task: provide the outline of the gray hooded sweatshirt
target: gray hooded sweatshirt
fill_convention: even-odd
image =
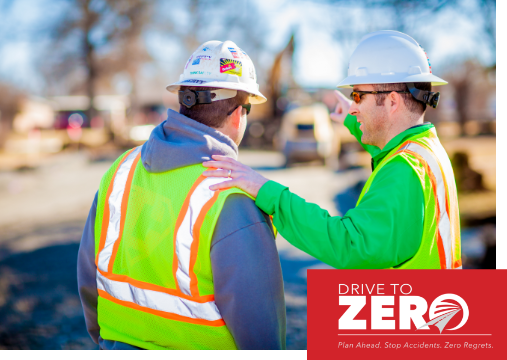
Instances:
[[[211,258],[216,304],[239,349],[285,349],[286,319],[282,274],[271,223],[268,216],[256,207],[254,201],[241,194],[232,194],[226,200],[218,220],[213,234],[210,254]],[[220,132],[169,109],[167,120],[154,129],[148,141],[142,146],[141,155],[142,164],[147,171],[157,173],[176,169],[210,160],[212,155],[225,155],[236,159],[238,151],[236,144],[228,137]],[[94,230],[97,202],[96,193],[83,233],[78,256],[78,286],[88,331],[93,340],[102,349],[139,349],[134,346],[116,341],[102,339],[99,334],[100,330],[97,320],[97,297]]]

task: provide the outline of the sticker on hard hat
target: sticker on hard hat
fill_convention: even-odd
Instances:
[[[191,55],[191,56],[188,60],[185,66],[185,68],[186,70],[193,57],[193,55]]]
[[[237,53],[236,49],[232,48],[233,47],[228,47],[228,49],[231,53],[234,58],[240,58],[240,55]]]
[[[424,51],[428,64],[430,73],[432,73],[432,70],[430,61],[428,56],[426,52],[422,46],[420,45],[419,45],[422,50]]]
[[[205,60],[211,60],[212,58],[212,56],[210,55],[200,55],[196,56],[196,59]]]
[[[243,58],[247,58],[248,56],[243,50],[239,48],[237,49],[230,47],[228,47],[229,50],[234,58],[239,59]]]
[[[221,58],[220,61],[220,72],[222,73],[231,74],[235,75],[242,76],[242,64],[240,61],[228,59]]]
[[[207,47],[205,47],[201,50],[204,51],[208,51],[211,49]]]
[[[192,63],[192,65],[196,65],[200,64],[200,59],[195,59]]]
[[[190,83],[203,84],[207,82],[207,81],[200,80],[194,79],[188,79],[181,82],[184,83]]]

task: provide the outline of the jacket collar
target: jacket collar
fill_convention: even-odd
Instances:
[[[377,166],[388,153],[403,142],[409,138],[415,135],[419,134],[428,130],[435,127],[434,125],[426,121],[425,123],[411,127],[400,133],[394,137],[388,142],[384,148],[379,151],[376,155],[372,157],[372,168]]]

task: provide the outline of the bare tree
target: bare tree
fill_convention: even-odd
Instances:
[[[220,0],[159,0],[157,4],[157,11],[154,12],[152,28],[177,42],[180,46],[181,52],[174,52],[175,56],[181,55],[181,61],[185,61],[192,52],[201,44],[210,40],[230,40],[234,42],[249,54],[257,69],[257,74],[262,76],[263,71],[258,69],[268,70],[271,64],[265,64],[257,61],[263,51],[267,50],[265,41],[268,29],[262,22],[262,17],[254,0],[248,0],[238,1],[233,4],[224,2]]]
[[[494,115],[489,112],[489,103],[496,91],[496,84],[489,82],[488,75],[489,68],[483,66],[476,61],[469,60],[453,68],[450,72],[445,75],[445,79],[448,80],[454,91],[454,98],[456,106],[456,111],[457,119],[460,125],[461,135],[466,135],[465,126],[468,121],[475,120],[489,121],[494,120]]]
[[[329,3],[334,9],[328,12],[329,16],[335,17],[338,21],[333,21],[333,27],[331,30],[337,40],[354,42],[355,43],[367,32],[378,30],[373,28],[379,26],[385,29],[396,30],[402,32],[412,32],[416,30],[417,26],[426,21],[428,16],[433,16],[437,13],[445,9],[456,5],[456,0],[365,0],[358,2],[352,2],[344,0],[321,0],[321,3]],[[360,21],[356,19],[351,19],[347,16],[339,16],[342,15],[348,15],[344,11],[354,9],[363,11]]]
[[[60,0],[55,6],[61,10],[59,16],[50,18],[50,23],[46,24],[44,30],[49,36],[51,46],[47,54],[43,57],[42,64],[45,72],[54,83],[61,85],[69,77],[72,83],[65,86],[73,93],[85,93],[91,100],[95,97],[97,80],[110,77],[115,74],[124,71],[134,76],[140,63],[147,61],[149,57],[140,40],[141,31],[149,19],[151,4],[148,0],[127,0],[123,1],[105,0]],[[75,81],[75,73],[79,68],[84,74],[82,81]],[[91,101],[87,114],[91,119],[94,115],[94,110]]]
[[[493,63],[490,69],[496,69],[496,0],[478,0],[478,11],[469,14],[474,18],[478,18],[482,20],[482,25],[484,37],[483,35],[481,39],[486,41],[489,47],[493,54]]]

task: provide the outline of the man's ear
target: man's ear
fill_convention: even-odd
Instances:
[[[242,106],[238,106],[233,112],[232,114],[228,116],[228,120],[232,126],[236,129],[239,129],[241,124],[241,119],[243,107]]]
[[[388,95],[386,100],[388,105],[389,112],[392,113],[396,112],[400,107],[401,105],[401,100],[402,102],[401,95],[394,91],[389,94]]]

